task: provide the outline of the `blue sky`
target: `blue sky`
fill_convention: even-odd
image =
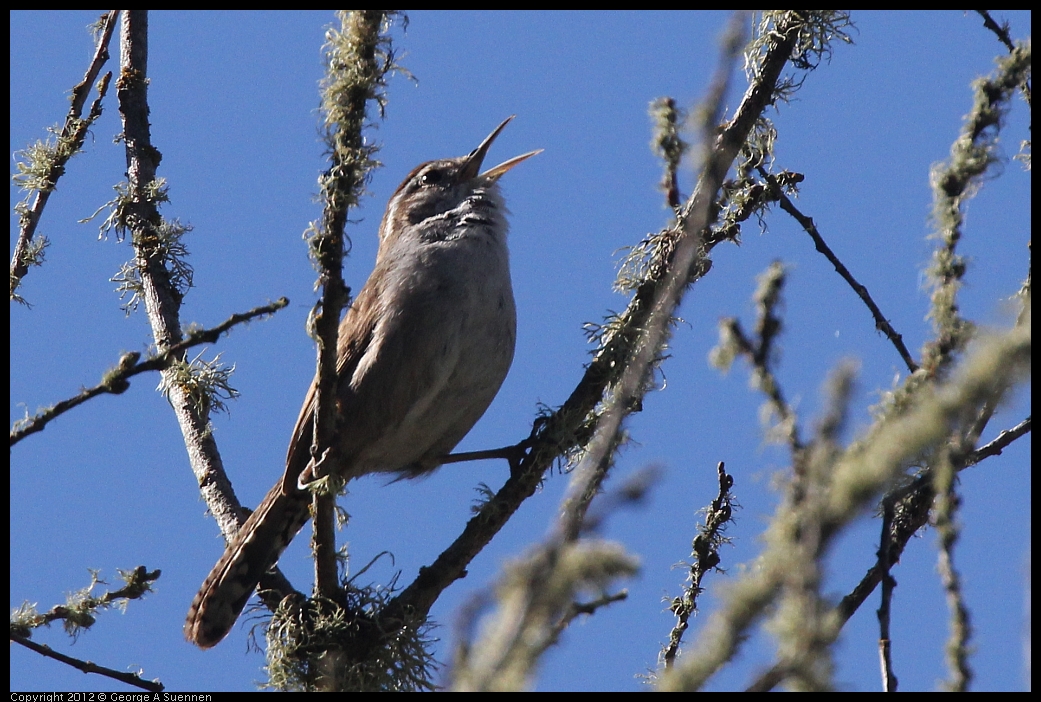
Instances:
[[[610,290],[622,249],[667,223],[646,108],[664,94],[689,107],[704,94],[727,13],[411,13],[406,33],[394,30],[402,62],[418,80],[391,79],[386,119],[370,136],[384,145],[368,197],[355,218],[344,277],[359,290],[374,260],[376,228],[387,199],[407,172],[421,161],[469,153],[504,117],[518,115],[493,146],[489,164],[538,147],[546,150],[502,179],[512,218],[511,250],[519,319],[518,350],[511,373],[494,404],[458,449],[473,450],[515,443],[527,435],[540,405],[560,405],[580,378],[590,350],[581,326],[624,308],[627,299]],[[232,383],[243,395],[212,424],[240,500],[254,506],[279,476],[288,438],[314,369],[313,345],[304,332],[314,278],[300,234],[318,214],[316,178],[324,164],[316,110],[326,12],[154,12],[150,20],[151,131],[171,193],[164,214],[195,226],[187,241],[196,278],[181,319],[207,326],[284,295],[292,304],[272,319],[237,328],[208,351],[237,366]],[[735,576],[760,548],[759,536],[777,500],[771,477],[789,464],[783,449],[766,444],[757,417],[762,398],[749,388],[743,362],[724,377],[706,362],[721,318],[735,315],[750,323],[755,277],[777,258],[790,266],[778,375],[808,434],[820,409],[822,381],[842,358],[861,362],[848,439],[869,422],[869,408],[903,373],[902,363],[863,307],[789,217],[772,211],[764,234],[746,225],[741,246],[722,245],[713,252],[713,270],[687,293],[664,370],[665,384],[626,425],[633,441],[620,455],[609,488],[646,465],[659,466],[662,476],[645,504],[612,515],[602,532],[641,558],[641,574],[625,584],[630,598],[576,623],[542,662],[538,690],[639,690],[673,624],[663,599],[679,594],[697,514],[715,495],[715,464],[725,460],[741,505],[722,564]],[[59,627],[36,632],[36,641],[111,668],[139,667],[173,691],[254,689],[264,658],[245,651],[248,627],[238,626],[224,643],[205,653],[184,642],[180,629],[190,601],[223,545],[197,494],[177,425],[152,376],[139,376],[123,396],[97,398],[15,447],[11,455],[11,607],[29,599],[46,609],[89,581],[88,567],[115,581],[115,568],[162,568],[155,593],[101,619],[72,646]],[[853,46],[840,44],[791,102],[771,114],[778,129],[777,167],[807,174],[798,203],[874,298],[916,356],[931,332],[924,272],[931,254],[929,168],[945,158],[971,104],[970,81],[989,72],[1003,49],[974,13],[854,13]],[[34,308],[11,305],[11,421],[90,385],[125,351],[144,350],[151,338],[143,313],[125,317],[109,280],[131,255],[128,245],[98,240],[96,224],[77,224],[109,199],[126,166],[114,96],[52,198],[39,229],[52,240],[45,267],[31,270],[21,291]],[[962,475],[965,532],[957,555],[975,625],[975,690],[1023,690],[1030,523],[1030,446],[1028,438]],[[502,462],[451,465],[421,482],[359,479],[343,503],[353,520],[345,533],[355,570],[384,550],[394,553],[369,572],[384,583],[399,569],[406,583],[463,528],[480,482],[498,488],[508,473]],[[964,315],[986,326],[1007,326],[1028,262],[1030,177],[1011,157],[1029,136],[1027,111],[1018,99],[1002,139],[1007,162],[969,205],[963,252],[971,262],[960,302]],[[101,11],[11,13],[11,151],[26,147],[66,114],[68,92],[81,78],[93,47],[85,28]],[[902,690],[930,690],[942,679],[946,610],[935,568],[935,532],[913,540],[898,568],[893,620],[894,659]],[[491,583],[498,568],[547,533],[568,480],[554,473],[434,608],[441,660],[448,660],[458,609]],[[847,690],[878,690],[876,594],[848,624],[837,650],[836,684]],[[108,679],[84,675],[15,646],[11,650],[12,690],[119,690]],[[841,598],[873,563],[878,523],[867,514],[834,545],[824,590]],[[738,689],[772,660],[770,635],[758,632],[710,689]],[[299,538],[280,564],[299,589],[309,588],[306,538]],[[992,420],[985,441],[1030,414],[1030,398],[1022,392]],[[1030,35],[1030,13],[994,11],[1020,39]],[[700,607],[707,613],[725,576],[713,574]],[[739,73],[727,106],[735,107],[746,84]]]

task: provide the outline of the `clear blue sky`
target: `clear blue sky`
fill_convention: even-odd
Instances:
[[[668,94],[688,107],[704,95],[726,13],[413,13],[406,33],[394,32],[402,61],[419,80],[391,79],[386,120],[370,136],[384,144],[368,200],[357,214],[345,276],[357,291],[373,265],[376,228],[389,195],[412,167],[429,159],[466,154],[507,115],[517,115],[493,147],[490,164],[538,147],[546,151],[505,176],[520,332],[516,361],[495,403],[459,449],[473,450],[511,444],[526,436],[539,406],[563,403],[590,357],[582,326],[624,308],[626,299],[610,291],[621,249],[666,224],[658,161],[650,149],[649,101]],[[316,107],[326,13],[153,12],[150,20],[151,131],[172,200],[163,212],[195,226],[187,241],[196,278],[181,319],[206,326],[284,295],[292,304],[272,319],[237,328],[208,352],[235,364],[240,399],[214,421],[215,436],[240,499],[253,506],[280,475],[285,448],[314,367],[313,345],[304,332],[314,278],[300,234],[320,212],[313,198],[323,161]],[[765,444],[744,363],[723,377],[706,363],[722,316],[751,320],[754,278],[776,258],[790,266],[778,375],[808,434],[819,409],[823,379],[843,357],[861,360],[849,439],[868,422],[870,406],[905,370],[858,300],[789,217],[774,211],[766,235],[747,225],[741,246],[718,246],[711,273],[688,292],[664,370],[666,384],[627,425],[633,442],[620,454],[610,485],[650,464],[663,475],[645,505],[615,514],[603,531],[642,559],[640,576],[626,583],[630,598],[572,626],[538,671],[538,690],[639,690],[674,622],[662,600],[679,594],[698,510],[715,496],[715,463],[726,460],[741,506],[722,565],[734,576],[759,551],[759,534],[776,501],[770,477],[789,463],[785,451]],[[138,667],[172,691],[247,690],[264,677],[241,624],[218,648],[202,652],[183,641],[181,628],[189,602],[224,546],[196,490],[175,420],[151,376],[139,376],[125,395],[95,399],[14,448],[11,454],[11,607],[29,599],[45,610],[88,582],[88,567],[115,583],[115,568],[162,568],[155,593],[101,619],[71,647],[59,626],[36,632],[35,640],[100,665]],[[970,80],[990,72],[1003,49],[974,13],[855,13],[854,46],[839,45],[792,102],[776,111],[778,167],[806,173],[799,204],[882,308],[916,356],[930,334],[924,270],[930,258],[930,165],[945,158],[971,103]],[[124,351],[145,349],[151,337],[142,312],[125,318],[109,279],[131,255],[129,245],[97,240],[97,224],[77,224],[110,198],[126,167],[114,97],[53,197],[39,229],[52,240],[44,268],[31,270],[21,291],[34,308],[12,305],[11,420],[93,385]],[[962,475],[965,532],[957,556],[973,618],[977,690],[1023,690],[1030,523],[1030,440]],[[387,485],[376,477],[354,482],[344,506],[354,518],[345,534],[355,570],[385,549],[395,554],[369,572],[383,583],[399,568],[406,583],[460,532],[480,482],[498,488],[508,473],[502,461],[448,466],[428,480]],[[81,79],[93,46],[85,28],[101,11],[11,13],[11,151],[23,148],[66,114],[66,93]],[[1030,176],[1010,159],[969,206],[964,252],[971,260],[961,301],[964,314],[984,325],[1006,326],[1013,308],[1006,303],[1028,270]],[[946,608],[935,568],[935,532],[913,540],[895,573],[894,656],[902,690],[930,690],[942,679]],[[459,607],[488,586],[500,565],[546,534],[568,480],[555,473],[435,606],[440,660],[448,660]],[[878,690],[876,595],[848,624],[838,648],[836,683],[844,690]],[[126,688],[11,647],[11,690],[122,691]],[[825,587],[835,597],[845,595],[874,561],[878,523],[867,515],[834,545]],[[771,637],[760,631],[711,689],[738,689],[771,660]],[[298,588],[309,588],[306,538],[299,538],[280,564]],[[1026,108],[1018,102],[1002,140],[1008,158],[1029,135]],[[985,440],[1031,413],[1025,392],[994,418]],[[1030,35],[1030,13],[997,11],[1018,39]],[[713,589],[728,579],[713,573],[701,610],[714,609]],[[745,82],[739,74],[728,106],[736,106]]]

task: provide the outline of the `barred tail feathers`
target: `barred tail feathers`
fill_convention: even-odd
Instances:
[[[309,493],[305,491],[285,494],[281,480],[268,494],[240,530],[221,558],[208,575],[190,607],[184,631],[187,640],[205,649],[216,645],[228,634],[263,575],[276,564],[283,551],[309,519]]]

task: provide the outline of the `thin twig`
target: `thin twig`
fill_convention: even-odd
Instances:
[[[1003,450],[1015,440],[1030,432],[1032,427],[1032,417],[1027,417],[1014,427],[1000,432],[998,436],[966,457],[965,462],[965,467],[978,463],[984,459],[993,456],[1001,455]]]
[[[667,206],[674,211],[681,205],[681,196],[678,184],[678,171],[683,157],[689,146],[679,134],[686,116],[682,110],[678,108],[674,99],[667,97],[653,101],[651,107],[651,115],[655,122],[655,134],[652,144],[663,160],[665,169],[661,183],[661,187],[665,194]]]
[[[955,489],[956,466],[953,460],[952,452],[947,450],[934,471],[934,488],[936,492],[935,522],[940,544],[938,555],[938,567],[950,612],[950,630],[945,649],[950,678],[945,685],[950,691],[967,692],[973,673],[968,661],[972,627],[961,584],[961,578],[954,564],[954,548],[960,536],[960,527],[955,520],[961,501]]]
[[[366,120],[367,102],[382,100],[378,92],[388,68],[378,54],[378,46],[385,40],[380,34],[388,15],[380,9],[340,13],[341,29],[331,33],[326,47],[328,71],[323,88],[323,105],[331,164],[320,180],[324,205],[322,218],[311,241],[312,251],[319,268],[319,284],[323,293],[314,313],[314,327],[318,349],[313,438],[311,454],[315,462],[315,479],[321,479],[329,472],[324,466],[338,466],[336,437],[341,420],[337,401],[338,331],[342,311],[348,301],[349,291],[343,278],[343,263],[349,207],[358,201],[370,171],[377,165],[371,158],[375,148],[366,145],[362,130]],[[335,491],[314,492],[314,517],[312,546],[315,558],[316,593],[324,598],[340,601],[338,562],[335,543]]]
[[[14,445],[27,436],[43,430],[50,421],[79,405],[99,395],[106,394],[121,394],[129,388],[129,379],[141,373],[164,370],[173,362],[179,360],[187,349],[201,344],[214,343],[232,327],[260,316],[270,315],[287,306],[290,301],[283,297],[271,304],[255,308],[244,313],[236,313],[214,328],[189,332],[186,338],[163,351],[143,361],[139,361],[140,354],[135,352],[123,354],[116,367],[105,374],[101,383],[91,388],[82,390],[78,395],[59,402],[51,407],[37,413],[34,417],[17,422],[10,435],[10,446]]]
[[[10,633],[10,640],[45,656],[64,663],[85,673],[98,674],[143,689],[153,692],[162,692],[166,689],[163,684],[157,681],[143,680],[138,674],[123,672],[71,657],[53,650],[50,646],[36,643],[21,634]]]
[[[701,584],[705,575],[711,570],[718,569],[720,561],[719,546],[726,541],[723,532],[732,518],[733,500],[730,491],[734,483],[733,477],[725,472],[724,462],[718,462],[717,469],[719,491],[717,496],[705,511],[704,525],[698,527],[698,534],[692,542],[692,561],[689,571],[689,585],[684,586],[683,595],[672,600],[671,610],[676,616],[676,623],[670,633],[669,643],[661,655],[666,669],[672,666],[678,654],[683,635],[689,625],[689,619],[697,610],[697,599],[703,590]]]
[[[985,10],[975,10],[983,19],[985,28],[993,32],[1001,42],[1010,52],[1014,51],[1015,47],[1008,32],[1007,22],[1004,26],[999,25],[990,15],[989,11]]]
[[[891,654],[891,639],[890,632],[892,592],[897,583],[890,573],[890,538],[892,527],[894,507],[891,503],[883,501],[880,547],[878,553],[878,561],[882,574],[882,590],[881,603],[877,612],[879,623],[879,652],[883,692],[897,692],[898,682],[894,670]]]
[[[711,353],[717,364],[728,364],[727,359],[738,355],[746,357],[751,366],[754,386],[766,396],[769,408],[777,418],[777,430],[770,433],[781,435],[788,445],[793,457],[793,465],[797,474],[801,472],[802,461],[800,457],[805,447],[801,438],[796,413],[786,399],[782,388],[771,365],[774,354],[774,343],[782,328],[782,323],[776,312],[786,278],[786,272],[781,264],[775,261],[757,280],[759,284],[754,296],[756,312],[755,335],[753,339],[745,334],[739,321],[735,318],[723,319],[720,324],[721,344]]]
[[[92,625],[96,612],[111,607],[114,602],[138,599],[151,590],[151,583],[160,577],[161,572],[157,570],[150,572],[142,565],[132,570],[120,573],[127,584],[118,590],[108,591],[96,597],[89,594],[95,585],[101,583],[96,572],[92,572],[92,583],[86,588],[70,598],[69,603],[53,607],[45,614],[36,614],[34,606],[26,605],[12,614],[10,640],[26,647],[42,655],[52,658],[84,672],[103,675],[137,687],[158,692],[165,688],[157,681],[145,681],[137,674],[117,671],[56,652],[49,646],[36,643],[30,639],[31,631],[57,620],[64,620],[66,631],[75,638],[79,631]]]
[[[812,219],[801,212],[784,192],[776,178],[760,166],[758,170],[760,174],[771,186],[783,210],[793,217],[813,240],[815,248],[832,264],[836,271],[862,300],[873,316],[877,330],[885,334],[893,344],[910,372],[916,372],[918,366],[903,341],[902,337],[891,325],[872,298],[866,287],[859,283],[826,243]]]
[[[110,57],[108,49],[118,12],[113,9],[101,17],[99,34],[94,55],[82,81],[73,88],[70,108],[57,141],[48,151],[52,158],[48,171],[38,183],[39,187],[32,205],[25,207],[23,201],[17,209],[20,219],[20,231],[12,257],[10,277],[10,294],[12,300],[22,300],[15,292],[32,262],[30,258],[31,243],[46,204],[58,181],[65,172],[65,165],[81,148],[89,129],[101,114],[101,102],[106,95],[111,72],[98,84],[98,95],[86,119],[81,119],[82,112],[91,88],[101,69]]]

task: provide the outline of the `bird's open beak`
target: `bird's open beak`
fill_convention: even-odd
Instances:
[[[468,156],[462,172],[463,177],[468,179],[475,178],[491,145],[504,128],[516,115],[512,115],[505,120],[472,152]],[[512,158],[480,174],[481,178],[493,183],[504,174],[518,164],[525,160],[542,152],[542,148]]]

